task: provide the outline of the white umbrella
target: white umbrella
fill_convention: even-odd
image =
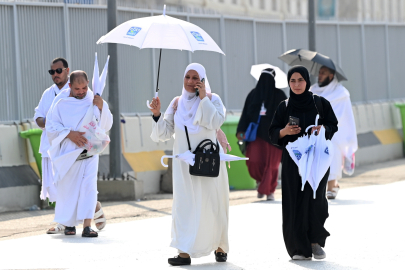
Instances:
[[[264,69],[270,68],[275,70],[276,76],[275,75],[276,88],[284,88],[288,87],[287,76],[279,67],[268,64],[259,64],[257,65],[252,65],[250,74],[257,80],[259,80],[261,74]]]
[[[322,125],[319,135],[313,136],[315,139],[314,156],[311,168],[311,172],[308,181],[312,188],[314,193],[314,200],[316,197],[316,191],[319,185],[326,173],[331,164],[334,153],[333,143],[329,140],[326,140],[325,135],[325,129]]]
[[[175,155],[165,155],[161,157],[161,162],[162,166],[167,167],[169,166],[164,163],[164,158],[177,158],[184,162],[185,162],[192,166],[195,164],[195,154],[194,154],[189,150],[181,154]],[[228,162],[232,161],[245,160],[249,160],[249,158],[245,158],[232,155],[228,154],[220,153],[220,160],[223,161],[228,161]]]
[[[211,51],[225,54],[210,36],[201,28],[191,23],[165,15],[166,5],[164,5],[163,15],[142,18],[130,20],[118,26],[102,37],[97,42],[97,44],[106,43],[116,43],[129,45],[139,47],[140,49],[147,48],[160,48],[158,73],[155,97],[158,97],[158,89],[161,57],[162,49],[170,49],[187,50],[193,52],[197,50]],[[146,105],[149,107],[149,100]]]
[[[101,153],[106,148],[110,141],[109,137],[104,130],[99,127],[97,123],[100,121],[100,111],[96,105],[90,106],[81,122],[81,125],[78,130],[85,133],[84,135],[88,141],[85,145],[85,149],[89,152],[87,152],[87,156],[89,156]],[[101,96],[105,87],[106,77],[108,71],[109,55],[108,57],[101,76],[99,76],[99,72],[97,54],[96,52],[95,57],[95,63],[92,84],[94,94]]]
[[[97,53],[95,53],[95,62],[93,74],[92,85],[93,91],[95,95],[97,95],[101,96],[105,87],[106,83],[106,78],[108,71],[108,67],[110,55],[109,57],[109,54],[102,73],[99,77],[99,69],[98,62]],[[95,107],[94,105],[94,114],[98,120],[99,118],[100,120],[100,112],[96,105]]]

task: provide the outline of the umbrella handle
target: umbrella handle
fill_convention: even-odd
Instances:
[[[152,107],[151,108],[149,104],[150,104],[149,100],[148,99],[146,102],[146,106],[150,109],[154,109]],[[155,92],[155,98],[159,97],[158,96],[158,92]]]
[[[169,166],[164,163],[164,158],[173,158],[176,156],[169,155],[165,155],[161,157],[161,163],[163,167],[167,168]]]
[[[306,134],[310,128],[315,127],[317,126],[315,125],[311,125],[307,127],[305,131]]]

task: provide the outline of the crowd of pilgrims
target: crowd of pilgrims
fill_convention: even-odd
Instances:
[[[298,168],[286,150],[286,145],[304,135],[306,128],[315,124],[316,115],[320,114],[312,92],[309,72],[304,66],[294,66],[288,71],[289,97],[275,86],[275,69],[263,70],[255,88],[248,94],[237,129],[237,138],[243,140],[249,123],[255,122],[261,114],[256,140],[247,144],[246,151],[248,171],[258,184],[258,197],[274,200],[280,162],[282,162],[282,231],[288,255],[294,260],[323,259],[326,255],[322,248],[330,234],[324,227],[328,215],[328,203],[326,195],[329,180],[339,180],[336,172],[331,176],[332,167],[325,173],[313,199],[313,191],[308,182],[301,191],[301,178]],[[99,125],[108,131],[112,124],[112,116],[107,103],[98,96],[93,96],[92,91],[87,91],[87,75],[81,71],[72,73],[68,82],[69,71],[66,60],[59,58],[52,61],[50,73],[55,84],[46,90],[36,110],[35,120],[44,130],[40,150],[43,155],[44,175],[41,198],[56,202],[55,222],[57,226],[48,230],[50,234],[64,232],[67,236],[76,234],[75,226],[84,222],[83,237],[97,237],[97,233],[91,229],[90,222],[95,216],[98,229],[104,228],[106,221],[97,197],[96,183],[97,179],[98,155],[83,159],[65,159],[73,164],[65,171],[54,177],[52,166],[74,150],[79,153],[86,142],[80,134],[74,132],[89,105],[97,105],[101,114]],[[173,159],[173,192],[171,246],[178,250],[178,256],[167,259],[170,265],[191,265],[191,259],[209,255],[214,252],[216,262],[226,262],[229,250],[228,234],[229,216],[229,190],[228,175],[225,162],[221,160],[218,177],[207,177],[190,174],[190,165],[178,159]],[[154,98],[150,104],[153,121],[151,139],[156,142],[174,139],[173,155],[179,155],[190,149],[194,149],[204,140],[217,141],[220,128],[226,119],[226,109],[219,95],[212,93],[205,68],[201,64],[192,63],[185,69],[181,88],[162,114],[160,97]],[[338,119],[331,104],[327,99],[317,96],[322,104],[322,116],[317,126],[308,131],[312,133],[324,126],[326,139],[331,140],[338,129]],[[327,85],[316,84],[319,93],[333,81],[333,71]],[[60,145],[55,154],[49,156],[49,149],[56,142]],[[299,125],[290,125],[289,120],[290,115],[300,119]],[[225,152],[226,143],[218,144],[220,154]],[[336,183],[332,188],[339,188]]]

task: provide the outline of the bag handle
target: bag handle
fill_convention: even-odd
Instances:
[[[187,126],[185,126],[185,130],[188,143],[189,149],[191,152],[191,147],[189,139],[188,131]]]
[[[189,149],[191,152],[191,147],[189,138],[187,126],[185,126],[185,130],[188,143]],[[215,145],[214,144],[210,139],[206,139],[202,141],[201,141],[199,145],[198,144],[197,148],[201,146],[201,144],[202,144],[207,141],[209,141],[211,145]],[[219,144],[217,139],[216,150],[214,150],[219,152]]]

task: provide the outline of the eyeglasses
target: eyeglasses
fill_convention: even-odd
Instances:
[[[52,70],[48,70],[48,71],[50,75],[54,75],[55,73],[55,72],[59,74],[61,74],[63,70],[65,70],[68,68],[65,68],[61,69],[63,68],[59,68],[55,70],[50,69]]]

